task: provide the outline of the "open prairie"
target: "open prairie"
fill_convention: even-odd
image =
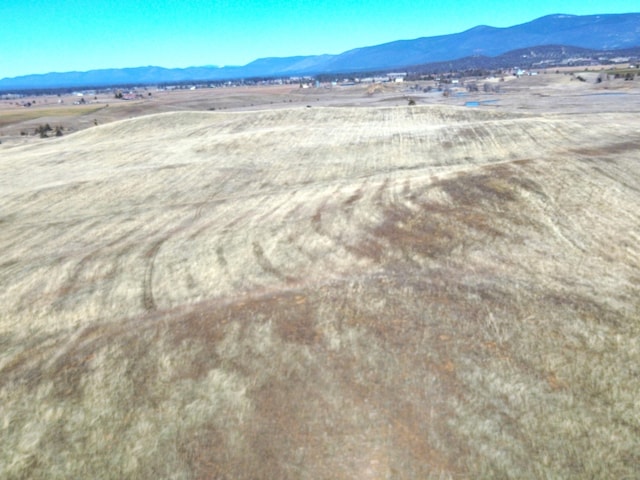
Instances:
[[[352,479],[583,478],[637,478],[640,455],[640,99],[633,87],[609,96],[575,81],[546,85],[533,77],[500,99],[502,106],[462,107],[450,100],[424,94],[410,107],[401,91],[336,97],[324,92],[282,90],[284,97],[234,109],[210,111],[171,111],[110,121],[60,137],[2,144],[0,156],[0,478]]]

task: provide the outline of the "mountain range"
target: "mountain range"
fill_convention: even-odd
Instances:
[[[495,57],[514,50],[551,45],[571,47],[602,51],[640,47],[640,13],[577,16],[573,15],[549,15],[524,24],[503,28],[481,25],[460,33],[407,40],[402,40],[350,50],[336,55],[321,55],[258,59],[244,66],[220,67],[208,66],[171,69],[153,66],[132,68],[92,70],[84,72],[51,73],[0,79],[0,90],[37,89],[68,87],[89,87],[187,82],[192,81],[215,81],[246,78],[290,76],[366,72],[408,68],[408,67],[471,57]]]

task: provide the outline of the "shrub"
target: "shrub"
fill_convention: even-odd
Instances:
[[[52,131],[52,130],[51,126],[47,123],[48,124],[38,126],[35,130],[34,133],[40,136],[40,138],[46,138],[48,137],[48,133]]]

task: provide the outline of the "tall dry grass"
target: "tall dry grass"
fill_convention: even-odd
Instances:
[[[438,107],[287,110],[240,114],[166,114],[112,124],[42,144],[8,149],[0,164],[2,262],[0,266],[0,476],[4,478],[590,478],[634,478],[639,460],[640,296],[638,129],[636,115],[610,114],[531,116]]]

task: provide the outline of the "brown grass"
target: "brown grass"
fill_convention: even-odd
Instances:
[[[271,110],[247,113],[169,113],[105,125],[56,140],[5,149],[0,165],[1,230],[0,311],[0,478],[200,478],[204,479],[339,478],[635,478],[639,458],[640,291],[638,131],[637,114],[603,114],[522,116],[499,112],[442,107]]]

